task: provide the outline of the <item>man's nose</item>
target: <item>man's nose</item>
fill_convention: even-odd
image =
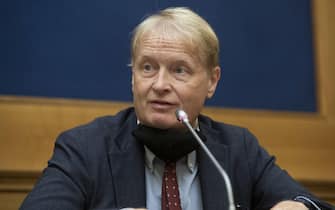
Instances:
[[[165,69],[163,68],[159,70],[157,75],[156,76],[154,81],[153,82],[152,88],[156,91],[161,93],[166,92],[171,90],[171,80],[169,72]]]

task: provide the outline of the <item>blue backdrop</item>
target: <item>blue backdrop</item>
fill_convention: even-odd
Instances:
[[[187,6],[199,13],[213,26],[219,37],[221,44],[221,66],[223,67],[222,78],[215,96],[208,104],[223,107],[270,109],[277,110],[307,111],[312,112],[316,111],[316,103],[312,40],[310,0],[277,0],[273,1],[263,0],[254,1],[242,0],[209,0],[204,2],[200,0],[140,1],[125,0],[121,1],[101,0],[97,1],[81,0],[5,0],[0,3],[3,16],[1,37],[1,59],[0,94],[111,100],[118,101],[131,101],[131,72],[127,65],[129,61],[130,37],[132,29],[149,13],[170,6]]]

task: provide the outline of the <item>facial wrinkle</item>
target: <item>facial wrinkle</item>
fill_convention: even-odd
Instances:
[[[179,52],[187,54],[189,54],[188,50],[186,50],[187,48],[184,44],[179,41],[171,39],[168,39],[164,37],[160,36],[150,36],[150,37],[143,40],[143,47],[148,49],[151,50],[159,51],[163,50],[169,52]]]

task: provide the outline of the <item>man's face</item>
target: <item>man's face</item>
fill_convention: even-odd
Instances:
[[[205,68],[198,58],[198,54],[192,54],[192,49],[181,42],[176,41],[164,36],[149,34],[143,38],[134,56],[132,74],[132,88],[134,100],[135,111],[140,122],[146,125],[162,129],[171,128],[181,128],[184,126],[176,120],[175,112],[177,108],[181,108],[188,114],[190,122],[194,124],[195,120],[199,114],[204,104],[206,97],[211,97],[214,93],[220,74],[220,68],[218,67],[210,70]]]

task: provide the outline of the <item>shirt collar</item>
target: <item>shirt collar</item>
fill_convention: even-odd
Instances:
[[[149,169],[151,173],[153,173],[155,168],[153,167],[155,167],[154,163],[156,158],[157,158],[153,152],[152,154],[152,151],[145,146],[144,145],[145,151],[145,163],[146,165]],[[190,173],[193,173],[196,165],[196,151],[193,151],[188,154],[187,153],[186,160],[187,161],[183,162],[187,164],[187,168],[189,169]],[[185,160],[185,158],[182,158],[182,159],[178,161],[182,161]]]

